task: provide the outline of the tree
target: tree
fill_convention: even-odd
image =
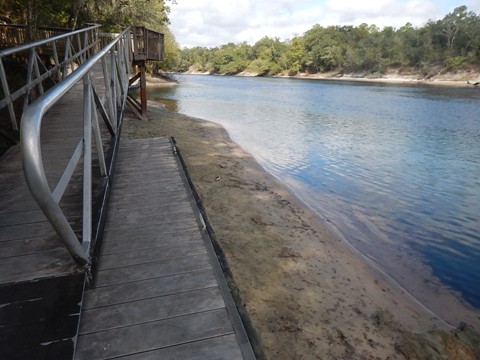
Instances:
[[[281,42],[279,38],[270,38],[265,36],[254,44],[252,48],[252,52],[254,59],[247,69],[252,72],[256,72],[262,75],[274,75],[281,72],[282,68],[280,62],[284,53],[286,52],[287,46]]]
[[[40,26],[63,27],[68,27],[69,20],[71,19],[72,6],[73,2],[62,0],[2,0],[0,7],[0,15],[8,19],[13,23],[26,25],[26,41],[34,40],[35,29]]]
[[[115,0],[85,0],[84,9],[80,13],[80,19],[84,22],[92,22],[102,24],[105,29],[109,31],[119,31],[131,25],[140,26],[144,26],[153,30],[161,30],[163,24],[169,24],[168,14],[170,10],[166,5],[164,0],[125,0],[121,1]]]
[[[453,13],[447,14],[441,22],[443,28],[443,32],[445,36],[448,50],[452,50],[457,36],[462,29],[465,25],[465,20],[467,17],[467,6],[461,6],[454,9]]]
[[[249,62],[249,46],[245,43],[237,45],[231,43],[222,46],[214,52],[214,64],[215,66],[214,71],[219,73],[226,74],[236,74],[244,70],[247,66]]]
[[[284,59],[285,65],[285,70],[288,70],[291,74],[295,74],[303,70],[306,66],[306,61],[305,42],[303,37],[294,37],[291,41],[287,43],[287,48],[284,54],[285,60]]]
[[[217,72],[233,74],[242,70],[245,58],[249,60],[248,71],[264,75],[287,71],[292,75],[300,71],[321,72],[326,71],[377,72],[382,73],[390,66],[413,66],[417,68],[428,68],[431,64],[439,65],[443,64],[451,68],[456,68],[465,64],[480,64],[480,17],[462,5],[439,21],[430,20],[423,27],[415,28],[409,23],[397,30],[392,27],[379,28],[365,23],[358,26],[332,26],[326,27],[316,24],[302,36],[298,36],[291,40],[283,42],[276,38],[264,37],[251,46],[247,56],[241,57],[238,52],[240,45],[231,44],[215,49],[206,50],[210,55],[214,54]],[[188,52],[184,50],[181,62],[190,64],[199,63],[201,57],[194,55],[192,59],[185,59]],[[243,44],[247,49],[250,45]]]
[[[28,28],[32,29],[39,26],[47,26],[75,28],[80,24],[93,22],[105,25],[106,30],[119,30],[131,25],[145,26],[158,31],[165,24],[169,23],[168,17],[169,9],[164,0],[2,0],[0,7],[0,14],[18,24],[26,24]]]

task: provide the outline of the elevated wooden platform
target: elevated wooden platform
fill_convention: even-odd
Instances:
[[[101,254],[93,288],[86,291],[81,318],[76,359],[105,359],[109,358],[144,359],[255,359],[206,231],[201,231],[201,221],[180,164],[174,154],[174,146],[168,138],[139,140],[121,140]]]
[[[0,159],[0,284],[25,281],[46,277],[70,274],[77,266],[61,243],[56,233],[39,208],[27,187],[23,172],[20,145],[16,145]],[[83,131],[81,83],[72,94],[58,104],[47,116],[42,127],[42,133],[44,146],[43,159],[48,179],[52,181],[52,185],[57,183],[78,143]],[[71,215],[72,224],[80,219],[81,213],[81,177],[77,176],[74,183],[61,206]]]
[[[85,277],[62,244],[58,236],[35,202],[26,184],[23,172],[20,146],[16,145],[0,158],[0,359],[37,359],[72,358],[76,338]],[[83,133],[82,84],[78,85],[48,113],[42,126],[43,158],[47,176],[52,186],[57,183],[76,146]],[[74,178],[60,204],[77,233],[81,232],[82,177],[80,171]]]

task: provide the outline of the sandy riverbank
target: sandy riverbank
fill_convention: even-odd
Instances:
[[[231,140],[225,130],[219,125],[165,110],[160,104],[149,103],[149,121],[141,121],[132,116],[126,116],[122,135],[130,138],[164,136],[173,136],[176,140],[191,177],[226,257],[248,314],[259,335],[266,358],[277,359],[480,359],[479,339],[468,326],[454,330],[412,302],[405,294],[364,263],[330,228],[327,223],[314,214],[273,177],[268,174],[252,157]]]
[[[469,87],[476,88],[480,79],[480,74],[475,71],[462,71],[431,74],[427,76],[417,73],[410,72],[404,73],[397,71],[391,71],[385,74],[374,75],[356,74],[344,74],[336,72],[312,74],[299,74],[292,77],[295,78],[317,80],[327,80],[350,81],[408,85],[424,85],[435,86],[458,87]]]
[[[395,84],[406,85],[421,85],[436,86],[455,87],[480,88],[480,72],[475,70],[461,70],[454,72],[446,72],[442,70],[434,71],[427,75],[412,70],[406,71],[397,70],[391,70],[384,74],[345,73],[338,72],[338,71],[310,74],[304,73],[300,73],[296,75],[281,74],[273,76],[274,77],[311,80],[346,81],[373,83]],[[242,72],[234,76],[254,77],[259,76],[259,74],[247,72]],[[212,75],[206,72],[189,71],[185,74],[204,75]]]

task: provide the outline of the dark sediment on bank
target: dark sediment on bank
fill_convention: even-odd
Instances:
[[[196,189],[233,275],[233,284],[237,287],[242,303],[258,334],[267,358],[276,359],[480,359],[480,338],[473,328],[457,322],[452,328],[417,305],[398,288],[392,285],[367,265],[332,231],[330,226],[312,212],[273,177],[267,173],[252,157],[231,140],[224,129],[216,124],[169,111],[159,105],[149,102],[149,121],[142,121],[130,116],[125,119],[123,135],[130,138],[173,136],[176,140]]]

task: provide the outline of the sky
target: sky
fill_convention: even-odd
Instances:
[[[317,23],[323,26],[338,25],[359,25],[363,23],[374,24],[381,28],[385,26],[401,27],[409,22],[415,26],[422,26],[430,19],[439,20],[459,6],[466,5],[470,10],[480,14],[480,0],[315,0],[176,0],[170,3],[170,28],[181,48],[198,46],[205,47],[214,47],[232,42],[236,44],[245,41],[252,45],[264,36],[277,37],[283,41],[303,34]]]

